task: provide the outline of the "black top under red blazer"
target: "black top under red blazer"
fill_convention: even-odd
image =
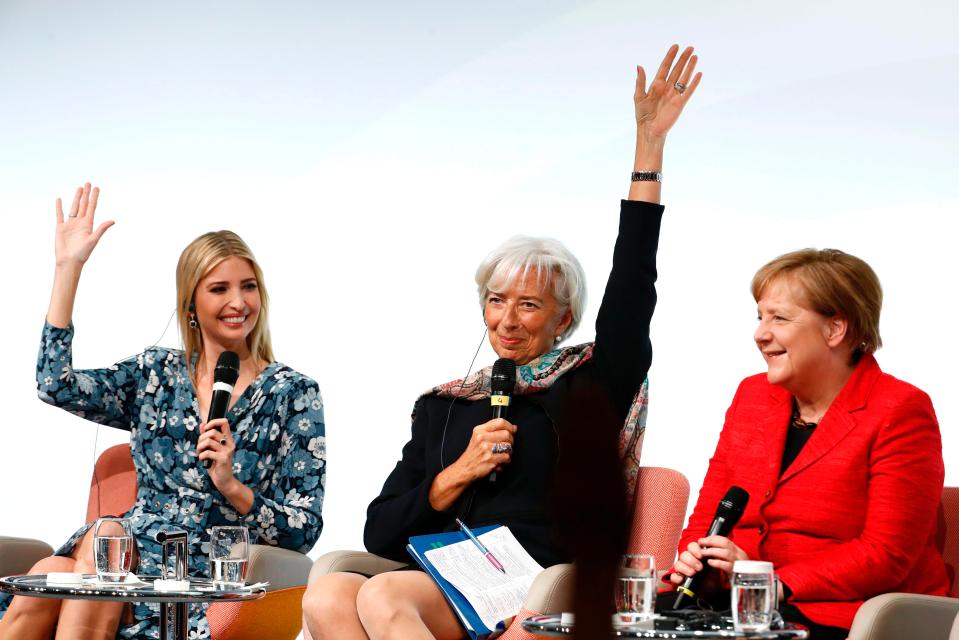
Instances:
[[[719,500],[731,484],[744,488],[751,496],[743,517],[729,537],[753,559],[772,561],[779,576],[792,592],[790,599],[812,622],[849,629],[856,611],[866,598],[889,591],[946,596],[949,586],[944,562],[934,543],[937,515],[943,487],[944,469],[938,423],[929,397],[920,390],[881,371],[873,355],[864,356],[798,456],[780,476],[782,455],[793,402],[789,392],[768,383],[764,373],[743,380],[733,401],[692,516],[680,540],[680,550],[707,532]]]

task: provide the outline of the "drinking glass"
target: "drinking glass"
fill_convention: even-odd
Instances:
[[[122,582],[131,569],[133,553],[133,543],[132,527],[129,519],[121,518],[105,517],[97,520],[93,526],[94,546],[94,556],[96,571],[100,582]]]
[[[777,598],[775,577],[772,562],[754,561],[735,561],[733,567],[731,602],[733,622],[735,630],[741,632],[767,631],[770,627]]]
[[[629,554],[624,556],[620,569],[616,595],[616,609],[619,622],[627,624],[648,620],[653,618],[656,593],[656,578],[655,557],[647,554]]]
[[[241,587],[245,585],[249,561],[249,536],[246,528],[239,526],[214,526],[211,531],[210,554],[211,576],[214,586],[226,588]]]

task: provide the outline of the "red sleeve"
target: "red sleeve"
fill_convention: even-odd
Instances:
[[[880,427],[869,456],[870,477],[868,485],[866,518],[862,533],[857,537],[813,558],[784,565],[777,570],[783,582],[790,586],[793,601],[856,601],[873,594],[892,590],[904,580],[915,562],[913,550],[932,536],[943,484],[944,472],[939,428],[931,402],[926,394],[914,389],[908,397],[888,403],[888,416]]]
[[[731,404],[726,413],[724,426],[715,451],[711,459],[696,505],[687,525],[681,536],[679,544],[679,553],[685,550],[689,543],[705,536],[709,529],[716,512],[717,505],[729,487],[729,441],[735,420],[736,411],[745,380],[740,386]]]

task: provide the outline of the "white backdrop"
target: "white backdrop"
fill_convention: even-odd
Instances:
[[[632,157],[632,86],[635,63],[653,70],[671,42],[696,44],[706,78],[668,143],[663,234],[645,463],[677,467],[698,489],[736,383],[764,366],[751,340],[756,317],[747,286],[756,267],[786,251],[806,246],[842,248],[871,262],[886,288],[881,366],[929,392],[941,419],[948,483],[959,484],[956,321],[954,220],[959,212],[957,89],[959,5],[953,2],[729,2],[535,1],[360,3],[143,3],[4,0],[0,5],[0,208],[3,222],[4,350],[0,460],[4,485],[0,534],[38,537],[57,545],[83,521],[97,427],[38,402],[32,376],[52,275],[53,202],[87,179],[102,187],[101,217],[116,219],[83,274],[76,312],[76,366],[104,366],[157,341],[174,306],[174,265],[182,246],[207,229],[232,228],[249,241],[264,268],[272,297],[275,350],[281,360],[319,380],[326,402],[329,467],[324,532],[311,556],[336,548],[360,548],[366,504],[375,496],[407,437],[411,403],[422,389],[463,374],[483,329],[471,273],[488,250],[513,233],[548,234],[566,241],[587,269],[591,294],[587,317],[572,343],[588,340],[609,266],[619,198],[626,194]],[[100,427],[98,450],[125,440],[126,433]],[[172,324],[160,344],[179,344]],[[477,362],[494,360],[487,345]]]

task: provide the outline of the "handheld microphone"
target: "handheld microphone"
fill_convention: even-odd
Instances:
[[[214,382],[207,422],[216,419],[225,417],[233,391],[234,387],[239,375],[239,357],[235,352],[225,351],[220,354],[214,372]],[[212,466],[212,460],[203,460],[204,467],[208,469]]]
[[[500,358],[494,362],[491,374],[491,391],[490,402],[492,410],[492,417],[506,419],[512,394],[515,388],[516,374],[516,365],[513,360],[506,358]],[[495,469],[489,476],[490,482],[495,482],[497,475]]]
[[[743,489],[735,485],[730,487],[725,495],[720,501],[712,523],[706,537],[714,535],[727,536],[738,522],[742,516],[749,499],[749,494]],[[706,565],[701,572],[687,578],[676,590],[678,594],[674,602],[673,609],[680,609],[684,599],[688,598],[692,600],[696,599],[696,593],[706,571],[710,567]]]

